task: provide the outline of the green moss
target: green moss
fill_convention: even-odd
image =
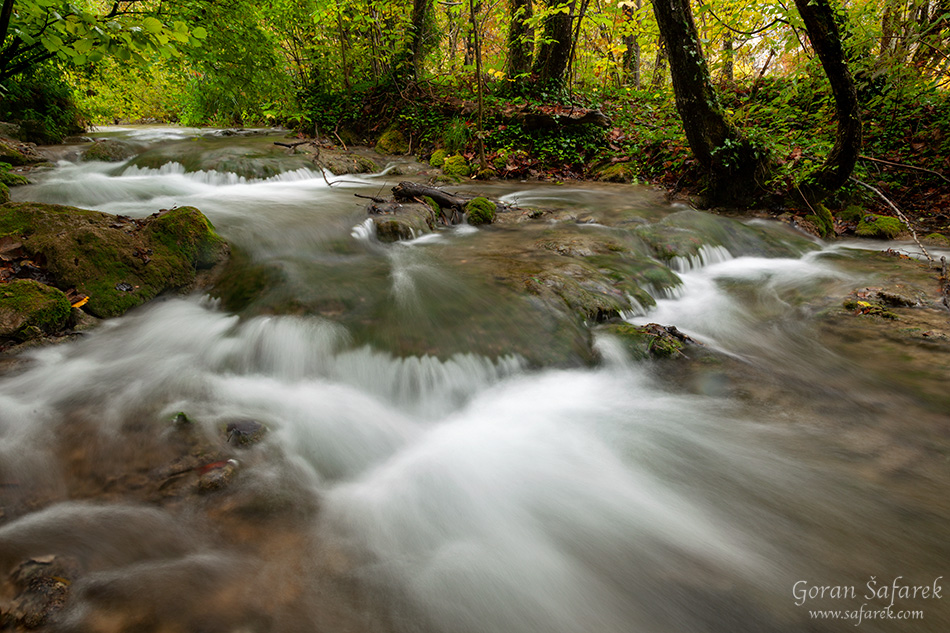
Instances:
[[[8,186],[4,183],[0,182],[0,203],[6,203],[10,201],[10,194]]]
[[[850,205],[838,214],[838,216],[842,221],[849,222],[859,222],[864,215],[865,211],[863,208],[855,205]]]
[[[121,162],[133,157],[137,152],[131,144],[122,141],[114,140],[102,140],[94,143],[86,149],[82,156],[82,161]]]
[[[950,245],[950,238],[937,232],[926,235],[924,239],[930,242],[934,242],[943,246],[947,246]]]
[[[153,239],[167,248],[170,255],[186,260],[197,269],[207,269],[221,261],[227,252],[227,244],[215,231],[209,220],[195,207],[182,207],[163,214],[151,222],[148,227]]]
[[[601,169],[596,172],[596,179],[603,182],[626,183],[636,183],[636,173],[629,163],[618,163]]]
[[[894,239],[901,233],[903,226],[901,222],[896,218],[886,216],[874,215],[869,215],[862,219],[856,229],[856,234],[863,237],[886,239]]]
[[[452,156],[446,157],[442,166],[442,170],[444,174],[449,176],[466,177],[470,175],[471,171],[469,166],[464,157],[459,154],[456,154]]]
[[[355,173],[376,173],[379,169],[378,165],[370,158],[363,156],[357,156],[355,159]]]
[[[492,167],[488,167],[480,170],[476,173],[476,178],[480,180],[489,180],[493,178],[497,175],[496,171]]]
[[[442,167],[445,161],[447,155],[446,151],[442,149],[438,149],[432,153],[429,162],[430,166],[435,167]]]
[[[468,223],[474,225],[490,224],[494,220],[496,207],[495,203],[483,197],[476,197],[466,203],[464,210],[467,215]]]
[[[7,186],[17,186],[30,184],[30,181],[24,176],[10,172],[11,166],[10,164],[0,162],[0,183],[1,183]]]
[[[0,337],[21,341],[62,330],[68,323],[71,311],[71,306],[65,294],[57,289],[32,280],[16,280],[0,286]]]
[[[819,204],[815,207],[816,215],[808,215],[804,218],[813,223],[817,229],[821,237],[827,237],[833,233],[833,217],[829,209],[823,205]]]
[[[681,355],[684,343],[655,325],[639,326],[623,323],[605,326],[604,331],[618,337],[634,359],[643,360],[650,358],[669,358]]]
[[[15,166],[30,164],[43,161],[41,158],[35,158],[20,151],[14,143],[8,139],[0,138],[0,162],[8,163]]]
[[[440,205],[432,198],[428,196],[424,196],[423,200],[432,210],[435,214],[437,216],[441,215],[442,210]]]
[[[409,150],[408,144],[404,136],[400,130],[395,127],[390,127],[380,136],[374,149],[379,153],[385,155],[399,155],[406,154]]]
[[[190,207],[176,209],[149,219],[143,227],[131,222],[124,222],[108,214],[62,206],[33,203],[8,203],[0,207],[0,236],[12,234],[25,238],[22,246],[34,260],[44,260],[58,287],[64,289],[73,287],[90,297],[85,309],[96,316],[104,317],[117,316],[167,290],[187,287],[195,282],[196,270],[209,267],[226,257],[229,248],[198,210]]]

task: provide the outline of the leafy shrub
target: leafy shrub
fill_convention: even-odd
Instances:
[[[18,124],[20,128],[19,136],[21,140],[42,144],[52,144],[59,143],[67,136],[81,132],[85,129],[85,120],[77,106],[71,89],[57,70],[50,66],[40,66],[31,76],[21,75],[5,85],[6,91],[0,99],[0,119]]]

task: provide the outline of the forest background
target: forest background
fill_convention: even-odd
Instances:
[[[893,238],[903,227],[880,219],[901,208],[920,232],[936,240],[950,233],[950,45],[950,0],[768,1],[752,5],[731,0],[567,0],[271,0],[135,0],[127,2],[4,0],[0,14],[0,116],[21,140],[50,145],[94,125],[135,122],[173,122],[189,126],[284,125],[304,135],[339,144],[375,144],[380,152],[416,154],[455,176],[564,179],[587,178],[625,182],[650,182],[695,195],[698,202],[796,212],[817,234],[849,233]]]

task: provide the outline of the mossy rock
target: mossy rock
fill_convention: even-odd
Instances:
[[[138,153],[137,149],[131,144],[123,141],[108,139],[97,141],[87,148],[80,158],[84,161],[121,162],[133,157]]]
[[[865,211],[862,207],[855,205],[850,205],[837,214],[839,219],[845,222],[858,222],[863,218]]]
[[[684,345],[683,341],[670,333],[669,328],[665,328],[656,324],[651,324],[644,326],[637,326],[626,323],[603,325],[603,331],[619,338],[627,352],[636,360],[645,360],[651,358],[671,358],[681,356]]]
[[[468,177],[471,173],[470,167],[464,157],[459,154],[456,154],[452,156],[446,157],[442,166],[442,170],[445,175],[452,177]]]
[[[429,165],[433,167],[442,167],[445,161],[447,154],[446,150],[439,149],[433,152],[429,160]]]
[[[391,127],[382,134],[376,143],[375,150],[379,153],[385,155],[402,155],[408,153],[409,147],[407,142],[402,132],[397,127]]]
[[[494,220],[496,208],[496,204],[483,197],[476,197],[466,203],[464,209],[469,224],[476,225],[490,224]]]
[[[367,157],[359,154],[347,152],[335,152],[331,150],[325,150],[320,153],[319,165],[326,168],[335,175],[340,175],[354,173],[375,173],[379,171],[378,163]]]
[[[815,227],[820,237],[826,237],[833,234],[833,217],[829,209],[823,205],[819,204],[815,206],[816,214],[806,215],[805,219],[811,222]]]
[[[0,182],[0,204],[10,202],[10,192],[8,186],[4,183]]]
[[[5,339],[20,342],[47,334],[52,334],[65,328],[68,324],[71,312],[71,305],[65,294],[57,289],[29,279],[20,279],[0,285],[0,340]]]
[[[7,138],[0,138],[0,161],[15,166],[25,165],[38,163],[46,160],[43,156],[39,155],[32,146]]]
[[[370,213],[375,225],[377,238],[379,241],[389,243],[404,240],[410,240],[433,231],[435,224],[435,210],[430,205],[417,203],[403,204],[390,203],[380,206],[374,205],[370,207]]]
[[[873,215],[868,215],[863,218],[858,225],[855,231],[858,236],[871,238],[886,239],[895,239],[903,230],[903,224],[896,218],[887,216]]]
[[[950,237],[936,232],[926,235],[923,239],[929,243],[941,246],[950,246]]]
[[[0,236],[13,235],[22,240],[23,248],[31,258],[45,268],[57,287],[64,289],[73,288],[90,298],[85,310],[97,317],[113,317],[150,300],[163,291],[188,288],[195,283],[197,271],[225,260],[230,249],[202,213],[193,207],[184,207],[156,214],[146,220],[134,221],[99,212],[57,205],[34,203],[8,203],[0,206]]]
[[[618,163],[602,168],[596,172],[596,180],[604,182],[623,183],[628,184],[637,182],[636,173],[630,163]]]
[[[8,187],[13,186],[18,186],[30,184],[29,179],[24,176],[10,172],[11,164],[0,162],[0,182]]]

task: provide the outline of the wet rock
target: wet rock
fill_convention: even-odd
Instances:
[[[267,429],[264,425],[254,420],[248,419],[229,422],[226,427],[226,431],[227,441],[238,446],[248,446],[256,443],[260,441],[266,433]]]
[[[198,271],[209,269],[227,258],[229,247],[202,213],[193,207],[164,210],[144,220],[133,220],[98,212],[57,205],[34,203],[8,203],[0,207],[0,238],[8,236],[19,240],[26,255],[34,262],[44,262],[43,269],[61,290],[73,289],[90,299],[83,309],[98,317],[116,316],[153,298],[163,291],[191,288],[196,282]],[[152,253],[146,259],[142,253]]]
[[[626,323],[617,323],[604,326],[603,331],[619,338],[628,352],[634,359],[641,360],[649,358],[670,358],[683,356],[683,349],[688,345],[699,345],[693,339],[679,331],[675,326],[665,326],[653,323],[642,326],[637,326]]]
[[[228,486],[233,480],[238,468],[238,463],[235,459],[230,459],[225,461],[212,463],[201,468],[197,486],[198,492],[210,492],[219,490]]]
[[[27,143],[18,141],[8,138],[0,137],[0,162],[4,162],[14,166],[24,165],[45,162],[46,158],[36,150],[36,146],[32,143]]]
[[[631,163],[618,163],[599,169],[596,173],[596,179],[603,182],[608,182],[628,184],[637,182],[636,171]]]
[[[71,584],[79,574],[79,563],[72,557],[48,555],[31,559],[23,562],[10,574],[10,581],[19,591],[8,607],[4,609],[0,622],[3,627],[34,629],[50,623],[65,605],[69,596]]]
[[[328,150],[322,148],[313,157],[314,163],[319,167],[327,169],[334,175],[375,173],[380,171],[380,167],[372,158],[356,152]]]
[[[107,139],[96,141],[84,151],[81,158],[86,161],[121,162],[133,157],[138,153],[139,149],[134,145],[124,141]]]
[[[416,203],[403,204],[397,203],[375,203],[366,210],[372,217],[375,226],[378,239],[383,242],[393,242],[401,240],[409,240],[433,231],[436,223],[435,212],[428,205]]]

